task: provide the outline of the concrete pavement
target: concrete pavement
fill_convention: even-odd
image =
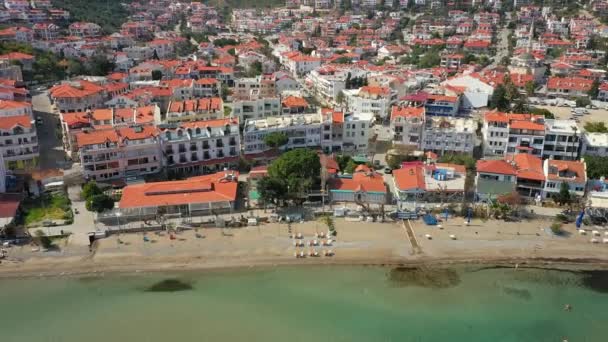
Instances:
[[[66,166],[65,157],[65,153],[63,150],[62,142],[57,135],[59,127],[59,118],[53,111],[47,91],[36,93],[35,91],[32,100],[32,104],[35,118],[42,118],[42,124],[37,126],[37,130],[40,155],[39,163],[41,169],[63,168]]]

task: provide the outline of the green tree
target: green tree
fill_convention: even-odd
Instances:
[[[572,195],[571,197],[570,189],[568,183],[564,182],[563,181],[560,185],[560,190],[558,194],[554,197],[555,202],[556,202],[561,205],[563,205],[570,204],[572,200]]]
[[[256,186],[261,199],[265,203],[272,203],[270,204],[280,205],[283,201],[287,199],[287,181],[267,176],[259,180]]]
[[[262,74],[263,72],[263,66],[261,62],[259,61],[254,61],[249,67],[248,77],[254,77]]]
[[[508,111],[510,108],[510,102],[507,98],[507,92],[503,84],[496,86],[490,99],[489,107],[493,109],[497,109],[500,111]]]
[[[589,98],[585,97],[579,97],[575,100],[577,108],[578,107],[585,107],[591,105],[591,101]]]
[[[41,229],[35,231],[35,240],[44,248],[48,249],[52,247],[53,247],[53,245],[52,241]]]
[[[278,148],[287,144],[289,140],[288,136],[284,133],[280,132],[274,132],[267,134],[264,138],[264,143],[269,147],[274,149]]]
[[[528,83],[527,81],[524,87],[528,96],[533,96],[535,92],[535,83],[532,81],[528,81]]]
[[[430,52],[425,53],[420,59],[417,65],[420,68],[429,68],[437,66],[440,64],[441,60],[439,53],[432,51],[428,51]]]
[[[297,200],[301,200],[302,196],[306,191],[310,190],[320,177],[320,162],[318,154],[314,151],[309,149],[295,149],[282,154],[279,158],[272,162],[268,169],[268,173],[269,177],[286,182],[287,194],[290,199]]]
[[[87,200],[96,195],[99,195],[103,193],[99,187],[97,185],[95,181],[90,181],[84,185],[82,189],[81,196],[83,199]]]
[[[110,197],[104,194],[98,194],[90,197],[86,200],[85,206],[88,211],[92,211],[100,213],[107,210],[114,208],[114,200]]]
[[[351,174],[353,174],[354,173],[356,168],[357,168],[358,164],[353,161],[355,160],[350,159],[347,164],[343,171],[346,173]]]
[[[540,115],[544,116],[546,119],[554,119],[555,117],[553,113],[552,113],[548,110],[543,108],[529,107],[529,111],[531,114]]]
[[[337,162],[340,169],[340,170],[344,171],[346,168],[349,162],[352,158],[350,156],[346,155],[337,155],[335,158],[336,162]]]
[[[586,93],[588,94],[590,98],[594,99],[598,97],[599,91],[600,82],[596,79],[593,83],[591,89]]]
[[[603,157],[586,155],[584,157],[587,168],[587,177],[590,179],[599,179],[603,176],[608,176],[608,157]]]
[[[153,70],[151,74],[152,74],[152,79],[155,80],[161,80],[163,75],[161,70]]]
[[[462,154],[445,154],[438,158],[438,162],[443,163],[450,163],[464,166],[469,170],[474,170],[476,166],[476,159],[470,155],[466,154]]]
[[[605,122],[597,121],[596,122],[590,121],[591,122],[587,122],[584,126],[584,128],[587,132],[594,133],[608,133],[608,126],[607,128]]]

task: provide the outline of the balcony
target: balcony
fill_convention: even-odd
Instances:
[[[194,144],[190,146],[190,151],[197,151],[197,145],[194,145]]]

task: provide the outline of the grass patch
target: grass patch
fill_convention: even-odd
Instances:
[[[38,198],[25,200],[22,205],[24,216],[24,224],[27,226],[47,220],[64,220],[68,216],[71,209],[70,206],[70,201],[66,195],[58,194],[48,195],[46,194]]]

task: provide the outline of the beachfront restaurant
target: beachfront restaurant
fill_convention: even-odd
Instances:
[[[193,177],[186,180],[159,182],[131,185],[124,188],[118,207],[119,211],[114,214],[119,216],[121,222],[157,219],[161,216],[170,217],[184,217],[212,215],[232,212],[235,208],[238,190],[238,174],[232,170],[209,175]]]

